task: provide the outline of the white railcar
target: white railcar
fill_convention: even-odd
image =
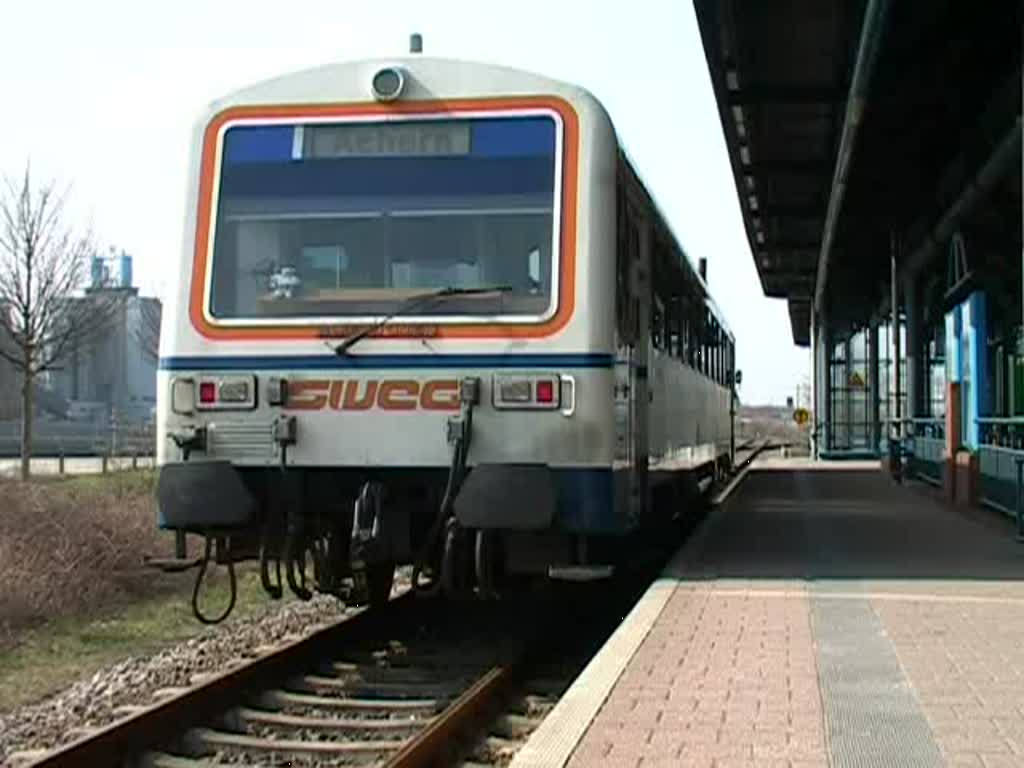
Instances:
[[[500,574],[589,572],[614,563],[617,542],[670,505],[657,503],[712,477],[732,459],[734,342],[707,291],[620,148],[611,121],[597,100],[581,88],[512,69],[418,57],[333,65],[264,82],[215,102],[197,124],[188,176],[188,202],[175,287],[163,316],[158,397],[161,524],[220,541],[222,559],[261,557],[267,589],[278,591],[274,565],[284,563],[287,580],[300,595],[316,588],[374,602],[387,596],[395,564],[414,563],[420,586],[488,590]]]

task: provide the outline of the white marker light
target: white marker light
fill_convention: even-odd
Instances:
[[[373,77],[371,84],[372,95],[379,101],[386,102],[394,101],[401,95],[405,85],[405,77],[403,71],[396,67],[387,67],[378,71]]]
[[[171,409],[175,414],[184,415],[190,415],[194,411],[195,405],[195,387],[194,380],[190,378],[176,378],[171,380]]]

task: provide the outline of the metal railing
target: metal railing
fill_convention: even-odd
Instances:
[[[1024,514],[1021,481],[1021,473],[1024,466],[1024,417],[983,417],[977,419],[979,434],[978,462],[979,466],[979,500],[986,505],[1016,518],[1018,525],[1018,538],[1024,537]]]
[[[945,419],[933,417],[903,417],[889,421],[891,431],[890,436],[883,437],[880,450],[889,454],[894,473],[900,476],[904,474],[935,485],[942,485],[945,473]],[[901,439],[897,442],[893,441],[891,435],[901,429]]]
[[[39,420],[33,425],[32,458],[116,457],[150,457],[154,456],[156,443],[155,430],[152,424],[123,425],[83,422],[52,422]],[[21,424],[17,422],[0,423],[0,458],[19,458],[21,454]]]
[[[979,428],[979,444],[1008,448],[1024,451],[1024,417],[981,417],[976,420]]]
[[[938,417],[916,417],[903,419],[904,423],[909,425],[911,435],[915,438],[924,438],[937,440],[941,441],[945,441],[945,422],[944,418]]]

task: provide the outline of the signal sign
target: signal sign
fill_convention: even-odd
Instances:
[[[810,414],[808,410],[804,408],[798,408],[793,415],[793,419],[798,425],[802,426],[808,422],[810,418]]]

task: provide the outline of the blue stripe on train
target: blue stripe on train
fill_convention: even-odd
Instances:
[[[552,470],[557,496],[557,521],[560,528],[575,533],[594,535],[623,535],[632,529],[624,506],[616,510],[616,477],[612,469],[598,468],[556,468]],[[158,511],[158,524],[162,529],[167,527],[163,514]],[[621,476],[620,481],[626,482],[625,475]]]
[[[506,118],[474,119],[471,123],[470,155],[476,157],[505,157],[550,156],[555,152],[555,122],[549,117],[530,118]],[[268,125],[264,126],[234,126],[227,131],[224,144],[225,166],[254,163],[290,163],[292,159],[295,125]]]
[[[625,503],[616,510],[616,475],[613,470],[604,468],[588,469],[574,469],[554,468],[553,473],[556,483],[558,519],[561,528],[573,532],[593,535],[626,534],[631,528]],[[619,479],[623,482],[627,481],[624,473]],[[626,497],[622,494],[624,503]]]
[[[292,159],[294,132],[293,126],[246,126],[232,128],[227,131],[224,147],[225,166],[249,163],[286,162]]]
[[[160,370],[208,371],[213,370],[324,370],[357,369],[426,369],[463,368],[611,368],[614,364],[614,355],[581,353],[577,354],[451,354],[417,355],[355,355],[347,356],[325,355],[293,356],[175,356],[160,358]]]
[[[555,124],[551,118],[537,118],[491,119],[474,120],[471,125],[471,154],[475,156],[490,157],[521,157],[533,155],[553,155],[555,150]]]
[[[242,163],[224,168],[221,181],[221,195],[228,199],[343,197],[361,201],[362,210],[369,210],[375,197],[406,199],[427,196],[523,196],[536,205],[550,202],[554,178],[554,164],[551,156],[499,156],[489,157],[458,156],[398,157],[356,157],[305,162]]]

